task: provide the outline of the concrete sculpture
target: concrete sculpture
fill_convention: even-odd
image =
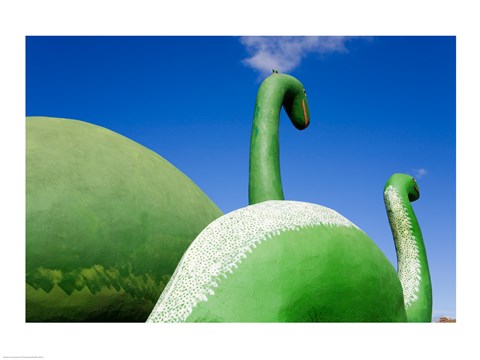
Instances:
[[[401,174],[393,175],[384,189],[385,203],[396,247],[399,266],[398,275],[393,266],[374,243],[361,229],[333,210],[316,204],[284,200],[280,177],[278,142],[278,122],[282,105],[297,129],[306,129],[310,120],[309,109],[303,85],[293,77],[275,72],[260,85],[257,98],[251,140],[249,197],[251,205],[227,214],[215,220],[202,231],[187,250],[149,317],[148,322],[380,322],[431,321],[431,286],[425,249],[419,227],[410,203],[419,197],[418,187],[412,177]]]
[[[145,321],[189,244],[208,224],[223,214],[212,201],[187,177],[167,161],[152,151],[110,130],[80,121],[45,117],[28,117],[26,124],[26,321]]]

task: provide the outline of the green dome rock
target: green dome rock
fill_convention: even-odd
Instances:
[[[122,321],[127,322],[146,320],[188,246],[207,225],[222,215],[217,206],[185,175],[156,153],[110,130],[81,121],[47,117],[27,117],[26,124],[26,322]]]

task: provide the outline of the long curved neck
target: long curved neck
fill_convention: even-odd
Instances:
[[[268,200],[283,200],[284,198],[280,172],[279,147],[279,141],[278,137],[279,129],[279,120],[281,108],[288,90],[289,83],[284,81],[275,81],[279,75],[273,75],[265,81],[261,85],[257,95],[251,136],[249,176],[249,204],[254,204]]]
[[[432,310],[432,292],[430,275],[425,247],[422,234],[416,217],[406,192],[391,185],[385,189],[384,197],[387,213],[395,243],[398,265],[397,269],[399,278],[403,288],[405,306],[408,322],[431,322]]]

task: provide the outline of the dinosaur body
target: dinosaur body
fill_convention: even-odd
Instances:
[[[231,212],[212,222],[196,239],[185,254],[148,320],[154,322],[255,322],[406,321],[401,285],[394,268],[368,236],[348,220],[332,210],[315,204],[290,201],[266,201]]]
[[[26,126],[26,321],[145,321],[186,249],[203,228],[222,214],[212,201],[187,177],[167,161],[152,151],[112,131],[80,121],[45,117],[28,117]]]

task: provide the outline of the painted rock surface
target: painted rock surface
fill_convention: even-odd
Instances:
[[[307,322],[406,321],[402,288],[395,269],[371,239],[350,221],[331,209],[315,204],[290,201],[266,201],[231,212],[214,221],[199,234],[185,254],[147,321],[155,322]]]
[[[159,155],[124,137],[106,129],[80,121],[45,117],[29,117],[26,121],[26,321],[145,321],[150,313],[183,254],[194,238],[212,221],[223,214],[212,201],[187,177]]]

